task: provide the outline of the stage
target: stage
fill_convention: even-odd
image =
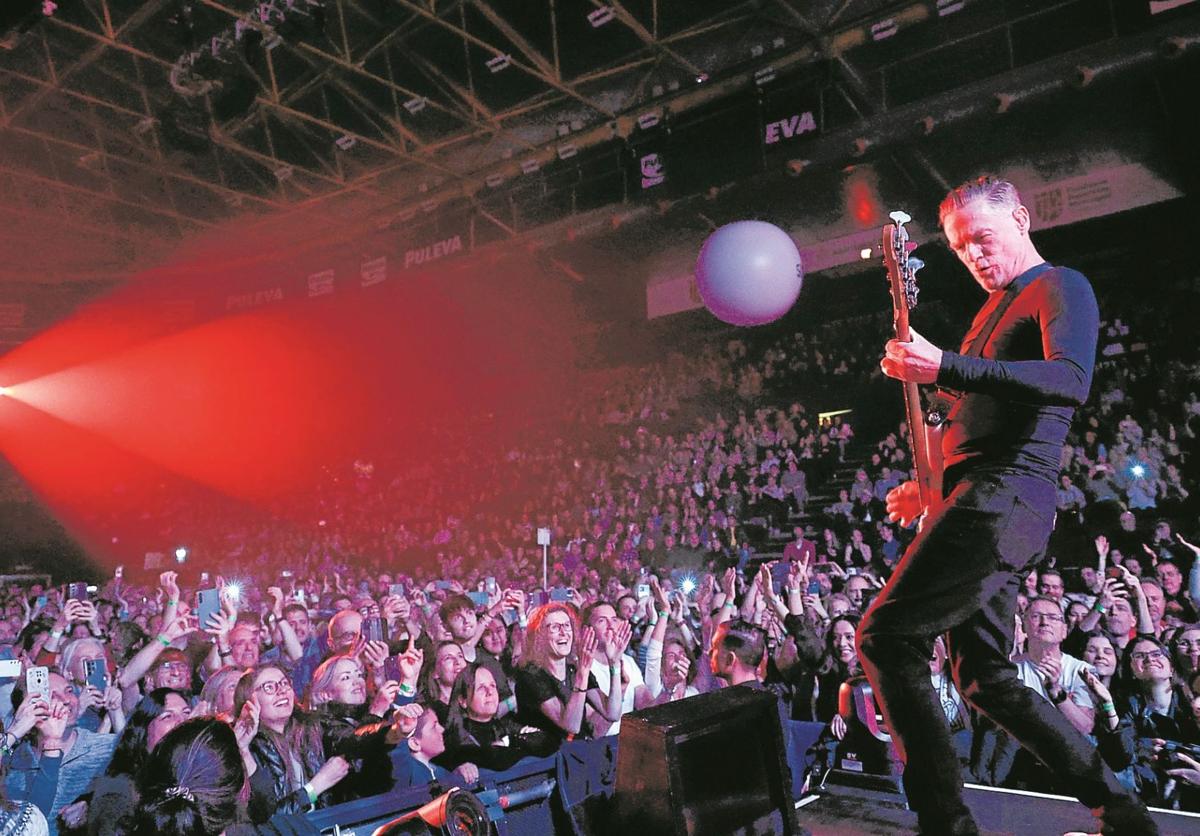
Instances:
[[[1088,810],[1073,799],[1062,796],[993,788],[967,784],[966,800],[986,836],[1059,836],[1072,832],[1093,833],[1098,831],[1097,823]],[[899,797],[855,789],[833,787],[803,796],[797,803],[797,820],[815,836],[857,836],[861,834],[875,836],[898,836],[916,833],[916,816],[901,805]],[[1163,836],[1194,836],[1200,833],[1200,814],[1151,810]]]

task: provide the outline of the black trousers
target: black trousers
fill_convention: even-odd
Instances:
[[[1060,778],[1064,786],[1101,818],[1104,833],[1137,834],[1157,832],[1143,805],[1118,782],[1095,749],[1050,702],[1021,683],[1009,658],[1013,637],[1017,594],[1024,576],[1041,557],[1053,527],[1055,492],[1052,483],[1012,474],[970,474],[953,486],[943,505],[928,518],[886,586],[864,616],[857,635],[860,662],[875,691],[893,739],[905,763],[904,786],[910,806],[917,812],[922,833],[973,834],[979,831],[963,800],[961,772],[944,714],[930,683],[928,664],[935,636],[945,634],[955,682],[965,700],[1009,733]]]

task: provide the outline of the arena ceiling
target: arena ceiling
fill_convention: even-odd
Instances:
[[[382,226],[445,211],[472,212],[512,235],[545,219],[498,210],[495,195],[533,171],[549,172],[566,158],[599,159],[633,135],[647,113],[680,116],[752,86],[763,74],[815,67],[830,76],[850,105],[849,120],[865,122],[885,108],[880,58],[871,59],[859,48],[918,21],[941,21],[937,43],[966,42],[969,34],[1050,9],[1083,18],[1094,3],[1016,0],[360,0],[5,0],[0,18],[0,282],[106,282],[159,260],[179,242],[236,218],[245,225],[305,212],[331,225]],[[1084,45],[1118,34],[1101,32]]]

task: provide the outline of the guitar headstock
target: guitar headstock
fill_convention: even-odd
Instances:
[[[916,273],[925,265],[920,259],[910,256],[910,240],[905,224],[912,220],[908,214],[900,209],[889,214],[893,223],[886,225],[883,231],[883,253],[893,297],[894,308],[898,318],[902,317],[907,322],[907,312],[916,307],[919,290],[917,286]]]

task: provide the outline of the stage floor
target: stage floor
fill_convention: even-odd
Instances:
[[[1071,832],[1098,832],[1097,823],[1089,811],[1072,798],[968,785],[965,798],[986,836],[1059,836]],[[831,788],[802,797],[797,803],[797,819],[815,836],[898,836],[916,833],[916,818],[914,814],[882,795],[849,789]],[[1153,810],[1152,814],[1164,836],[1200,836],[1200,814],[1181,813]]]

